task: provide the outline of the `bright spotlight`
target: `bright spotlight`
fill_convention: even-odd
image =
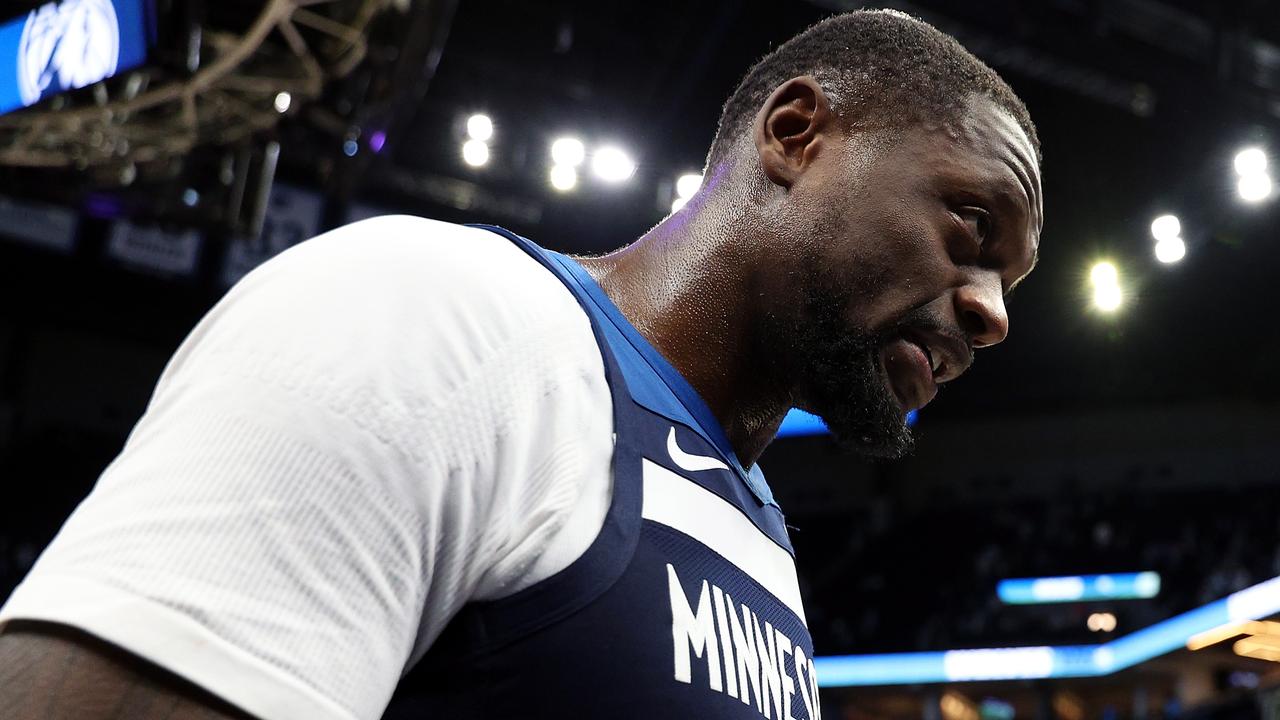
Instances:
[[[1120,287],[1114,284],[1109,285],[1098,285],[1094,290],[1093,302],[1096,308],[1104,312],[1113,312],[1119,308],[1122,303],[1122,295]]]
[[[679,176],[675,185],[677,197],[687,199],[692,197],[700,189],[703,178],[702,174],[690,173]]]
[[[585,157],[585,147],[581,141],[572,137],[563,137],[555,140],[551,146],[551,156],[554,164],[572,168],[581,165]]]
[[[1118,279],[1118,273],[1116,267],[1110,262],[1103,261],[1095,264],[1092,268],[1090,274],[1091,281],[1095,287],[1104,287],[1117,285]]]
[[[288,111],[291,105],[291,94],[287,92],[283,91],[277,94],[274,100],[274,106],[277,112],[282,114]]]
[[[577,173],[574,167],[564,164],[557,164],[552,167],[549,177],[551,185],[557,190],[563,192],[571,190],[577,185]]]
[[[1254,147],[1241,150],[1235,155],[1233,164],[1236,171],[1242,177],[1261,174],[1266,171],[1268,162],[1267,156],[1262,149]]]
[[[1098,632],[1110,632],[1116,629],[1117,623],[1115,615],[1109,612],[1103,612],[1101,613],[1093,613],[1087,619],[1087,626],[1091,631]]]
[[[1179,220],[1175,215],[1167,214],[1155,218],[1151,224],[1151,231],[1152,235],[1156,240],[1161,241],[1168,239],[1173,239],[1178,237],[1181,229]]]
[[[462,153],[464,161],[469,165],[475,167],[479,167],[487,164],[490,154],[488,145],[484,142],[476,139],[472,139],[465,142],[462,147]]]
[[[636,172],[636,164],[625,152],[616,147],[608,146],[596,150],[592,159],[592,169],[595,175],[606,182],[617,183],[628,179]]]
[[[671,207],[671,211],[672,213],[676,212],[680,209],[687,203],[689,198],[685,197],[676,197],[673,201]]]
[[[467,119],[466,126],[467,135],[472,140],[483,142],[488,141],[493,136],[493,123],[489,116],[482,114],[474,114]]]
[[[1184,241],[1179,237],[1164,238],[1155,244],[1155,256],[1160,263],[1171,264],[1180,261],[1185,256],[1186,248]]]
[[[1272,190],[1272,182],[1269,176],[1264,173],[1243,175],[1238,181],[1237,188],[1240,198],[1247,202],[1259,202],[1269,197]]]

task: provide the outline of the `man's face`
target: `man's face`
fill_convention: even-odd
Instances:
[[[821,416],[843,444],[870,456],[900,457],[913,443],[904,415],[932,400],[939,384],[955,379],[971,365],[973,349],[1000,343],[1009,331],[1004,296],[1030,272],[1036,261],[1042,215],[1039,171],[1030,140],[1013,119],[987,98],[975,96],[959,119],[947,125],[834,135],[787,192],[783,246],[789,249],[786,307],[766,312],[766,336],[773,345],[788,348],[778,359],[796,379],[795,403]]]

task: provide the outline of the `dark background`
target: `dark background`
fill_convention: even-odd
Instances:
[[[1243,145],[1276,148],[1280,105],[1280,16],[1268,2],[1040,1],[893,4],[950,32],[1004,75],[1027,103],[1042,138],[1045,215],[1040,266],[1010,302],[1011,336],[921,413],[919,454],[897,463],[868,463],[842,455],[823,437],[779,440],[761,460],[791,522],[819,654],[1099,642],[1083,618],[1103,609],[1119,616],[1115,637],[1280,573],[1280,495],[1276,460],[1280,346],[1274,289],[1280,262],[1276,203],[1243,204],[1235,195],[1232,156]],[[0,593],[4,597],[124,442],[168,356],[225,289],[221,268],[231,240],[257,230],[227,202],[230,188],[218,170],[227,157],[247,157],[250,176],[267,142],[281,146],[276,182],[322,196],[322,230],[370,207],[455,221],[499,223],[554,249],[600,253],[634,240],[668,211],[675,176],[700,169],[724,99],[753,61],[821,17],[859,4],[835,2],[539,2],[464,0],[454,3],[416,3],[371,22],[365,62],[269,126],[232,143],[204,142],[172,163],[135,163],[136,179],[120,181],[125,161],[87,168],[0,167],[0,195],[73,208],[82,216],[74,249],[59,253],[17,242],[0,242]],[[1043,714],[1052,692],[1073,692],[1091,718],[1175,714],[1210,699],[1253,717],[1264,711],[1256,695],[1231,689],[1227,670],[1275,676],[1269,664],[1224,657],[1212,667],[1212,697],[1185,690],[1188,661],[1138,669],[1106,683],[1053,686],[1008,683],[983,691]],[[1165,588],[1155,601],[1010,609],[995,602],[994,582],[1002,577],[1141,570],[1161,571]],[[619,188],[584,182],[575,193],[558,194],[545,183],[547,144],[566,133],[623,144],[640,162],[636,177]],[[196,228],[203,234],[198,262],[191,273],[167,274],[114,261],[105,250],[110,224],[126,218],[171,229]],[[206,4],[160,2],[155,77],[178,78],[183,27],[243,31],[262,6],[246,0]],[[940,688],[834,692],[827,700],[849,717],[919,715]],[[1090,308],[1087,272],[1102,257],[1120,266],[1127,302],[1114,316]],[[464,118],[479,110],[497,126],[489,166],[469,169],[459,155]],[[1151,219],[1167,211],[1179,215],[1188,249],[1183,262],[1166,267],[1152,257]],[[368,145],[375,129],[389,138],[379,154]],[[187,187],[200,193],[195,208],[178,200]],[[347,139],[359,145],[354,158],[341,151]]]

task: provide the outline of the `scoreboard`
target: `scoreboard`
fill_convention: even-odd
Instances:
[[[65,91],[84,87],[139,65],[146,61],[152,14],[148,0],[64,0],[47,3],[19,17],[0,23],[0,114],[33,105],[43,99]]]

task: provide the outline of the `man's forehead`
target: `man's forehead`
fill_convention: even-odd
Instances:
[[[982,151],[994,154],[995,158],[1005,163],[1017,176],[1030,202],[1037,221],[1037,231],[1042,213],[1042,198],[1039,167],[1036,151],[1028,134],[1010,112],[1001,107],[989,98],[976,96],[968,104],[969,110],[966,114],[966,129],[978,143]]]
[[[1038,249],[1043,220],[1042,192],[1037,154],[1028,134],[1012,114],[985,96],[974,96],[947,132],[950,161],[942,163],[957,170],[963,183],[983,183],[982,191],[1000,198],[1003,204],[1021,209],[1020,215],[1025,213],[1029,261],[1022,276],[1013,281],[1006,292],[1011,291],[1038,263]]]
[[[1037,245],[1043,218],[1042,192],[1037,154],[1027,133],[1012,115],[989,98],[975,95],[966,105],[965,109],[948,126],[945,132],[934,136],[945,138],[944,154],[951,155],[950,161],[937,158],[944,164],[961,170],[966,175],[977,173],[997,186],[985,188],[999,195],[1015,195],[1018,205],[1028,209],[1032,244]]]

